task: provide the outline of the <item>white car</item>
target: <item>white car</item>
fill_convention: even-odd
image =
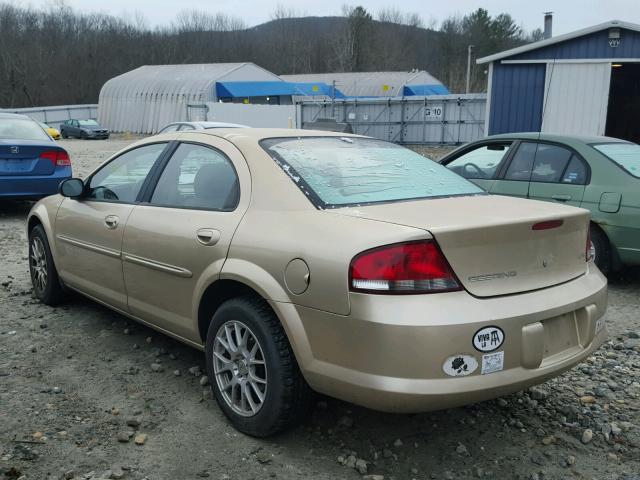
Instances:
[[[168,124],[159,131],[158,134],[177,131],[204,130],[218,128],[249,128],[248,126],[239,124],[220,122],[198,121],[193,122],[175,122]]]

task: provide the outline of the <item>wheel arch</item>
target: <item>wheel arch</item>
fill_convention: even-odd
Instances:
[[[602,234],[607,243],[609,247],[610,261],[611,270],[616,271],[620,269],[622,265],[618,251],[616,245],[612,242],[608,233],[607,232],[605,227],[598,222],[591,218],[590,223],[590,227],[592,227]]]

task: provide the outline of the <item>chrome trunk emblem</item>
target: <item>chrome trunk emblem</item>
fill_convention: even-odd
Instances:
[[[19,153],[19,147],[17,146],[11,146],[10,149],[10,153],[15,154]]]

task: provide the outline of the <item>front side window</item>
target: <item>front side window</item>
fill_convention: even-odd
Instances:
[[[0,121],[0,139],[15,140],[50,140],[48,134],[43,131],[39,124],[32,120],[19,118],[2,118]]]
[[[448,168],[462,176],[469,179],[492,179],[498,167],[507,154],[512,143],[508,142],[506,143],[498,143],[480,146],[464,154],[447,164]]]
[[[166,142],[139,147],[124,153],[108,163],[91,178],[86,198],[101,201],[131,203],[135,202],[146,177],[166,146]]]
[[[311,200],[319,208],[332,208],[373,203],[390,202],[448,196],[484,194],[483,190],[445,167],[409,149],[387,142],[373,139],[352,137],[301,137],[267,139],[260,142],[264,149]]]
[[[212,148],[194,144],[183,143],[177,148],[160,177],[151,199],[151,204],[171,207],[205,209],[224,211],[231,211],[237,206],[239,199],[239,185],[236,172],[229,159],[221,152]]]
[[[633,143],[627,143],[619,142],[615,143],[595,144],[591,146],[603,154],[630,174],[635,177],[640,178],[640,145]]]

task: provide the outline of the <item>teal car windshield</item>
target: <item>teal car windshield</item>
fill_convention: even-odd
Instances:
[[[640,145],[633,143],[625,143],[620,142],[616,143],[592,144],[593,147],[635,177],[640,178]]]
[[[261,145],[267,152],[312,201],[317,207],[328,208],[450,196],[485,194],[482,189],[443,166],[411,150],[391,143],[373,139],[349,137],[306,137],[302,138],[274,138],[261,141]]]

